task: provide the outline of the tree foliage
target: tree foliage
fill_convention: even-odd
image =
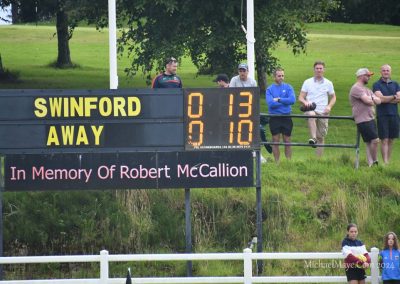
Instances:
[[[357,23],[376,23],[383,24],[400,25],[400,2],[397,0],[340,0],[338,7],[330,12],[330,16],[331,20],[340,22]]]
[[[132,56],[132,65],[126,71],[133,76],[140,69],[150,78],[155,69],[160,70],[163,66],[163,58],[170,56],[181,57],[185,55],[189,56],[198,69],[200,74],[214,74],[222,72],[232,75],[236,72],[237,63],[246,59],[246,40],[245,35],[241,28],[241,15],[246,15],[245,7],[247,1],[220,1],[216,2],[211,0],[198,1],[190,0],[167,0],[150,1],[146,0],[134,1],[122,0],[119,5],[124,11],[124,15],[128,22],[128,27],[123,32],[120,41],[120,51],[127,49],[128,54]],[[261,89],[265,89],[265,75],[278,65],[278,59],[272,56],[272,52],[282,40],[290,46],[295,54],[304,51],[307,43],[305,26],[305,22],[323,19],[329,10],[337,2],[328,0],[323,1],[309,0],[289,0],[284,2],[277,0],[255,0],[255,12],[256,64],[258,79]]]

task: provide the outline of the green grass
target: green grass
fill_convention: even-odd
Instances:
[[[400,145],[396,140],[391,165],[368,169],[365,160],[365,149],[363,143],[361,150],[361,169],[354,170],[355,149],[327,148],[323,158],[317,159],[310,147],[293,147],[293,161],[287,161],[283,158],[281,164],[269,163],[262,166],[262,205],[266,218],[263,223],[264,251],[338,251],[348,222],[359,223],[360,238],[366,242],[368,249],[372,246],[382,247],[382,236],[388,231],[400,232]],[[338,100],[332,112],[333,115],[352,115],[347,95],[355,79],[355,71],[361,67],[367,67],[378,73],[381,64],[388,63],[393,66],[393,79],[400,81],[400,27],[376,25],[357,25],[324,23],[308,25],[310,41],[306,53],[296,56],[282,43],[274,53],[285,69],[286,81],[292,84],[297,94],[304,80],[312,76],[312,65],[315,60],[322,59],[327,63],[326,77],[333,81]],[[72,88],[95,89],[108,88],[108,43],[106,30],[99,32],[89,27],[77,28],[70,43],[72,60],[81,67],[70,70],[56,70],[46,66],[56,58],[56,39],[52,37],[56,28],[45,26],[0,26],[0,50],[5,68],[20,72],[22,82],[18,84],[0,84],[0,88]],[[253,188],[222,189],[193,189],[192,194],[192,213],[194,250],[198,252],[214,252],[241,251],[255,232],[255,196]],[[184,203],[183,192],[179,190],[167,191],[148,190],[144,191],[131,191],[123,197],[117,196],[127,209],[131,218],[130,239],[130,247],[132,252],[184,252]],[[356,130],[353,121],[330,121],[327,143],[354,143]],[[213,87],[212,76],[196,76],[196,68],[185,58],[179,69],[185,87]],[[195,263],[195,275],[209,275],[214,273],[222,275],[237,274],[241,271],[239,263],[222,263],[215,266],[211,263],[203,265]],[[266,275],[304,273],[304,263],[282,262],[266,263]],[[132,79],[126,78],[123,69],[129,65],[129,59],[123,56],[118,60],[120,88],[146,87],[145,80],[140,74]],[[293,142],[305,142],[308,136],[305,119],[295,119]],[[167,263],[160,274],[184,274],[184,267],[180,264],[172,267]],[[21,196],[5,193],[5,202],[10,201],[10,206],[4,206],[7,213],[12,204],[18,204],[20,212],[26,205],[17,203]],[[157,271],[158,266],[137,265],[137,274],[147,275],[147,271]],[[31,193],[29,199],[40,201],[44,199],[42,194]],[[127,270],[115,265],[115,275],[124,275]],[[58,193],[54,198],[65,200],[69,193]],[[320,273],[343,275],[343,270],[328,271]],[[99,238],[90,250],[101,250]],[[265,100],[262,94],[262,111],[266,112]],[[297,103],[294,107],[294,113],[300,113]],[[306,272],[315,275],[316,270]],[[268,155],[263,148],[263,156]],[[5,217],[5,227],[9,221]],[[379,73],[372,80],[378,79]]]

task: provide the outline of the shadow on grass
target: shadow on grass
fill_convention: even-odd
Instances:
[[[71,64],[67,64],[61,65],[57,63],[57,60],[55,60],[46,65],[45,67],[48,67],[58,69],[78,69],[82,68],[81,65],[77,64],[71,62]]]

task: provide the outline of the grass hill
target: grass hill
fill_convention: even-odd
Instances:
[[[360,237],[369,247],[376,246],[381,249],[383,235],[388,231],[400,232],[400,142],[396,141],[391,165],[372,168],[366,166],[363,144],[361,150],[361,168],[354,170],[355,150],[329,148],[322,159],[316,158],[311,147],[294,147],[292,161],[282,161],[278,166],[272,162],[262,165],[262,183],[264,251],[338,251],[348,222],[359,224]],[[97,253],[105,246],[111,253],[184,252],[184,190],[142,191],[105,192],[3,193],[5,254],[10,255]],[[326,77],[333,81],[338,100],[332,112],[333,115],[351,115],[347,94],[355,79],[355,71],[361,67],[367,67],[379,74],[381,64],[388,63],[393,66],[393,79],[400,81],[400,27],[372,25],[325,24],[309,24],[309,44],[306,54],[295,56],[282,44],[275,52],[286,72],[286,79],[298,93],[304,79],[312,76],[312,63],[319,58],[327,63]],[[81,67],[70,70],[55,70],[48,66],[56,57],[56,39],[52,36],[56,28],[44,26],[0,26],[0,50],[4,66],[10,70],[20,72],[20,83],[0,84],[0,88],[76,88],[93,89],[108,88],[108,61],[107,32],[88,27],[77,28],[70,43],[72,60]],[[193,189],[192,213],[194,250],[198,252],[212,252],[241,251],[255,232],[255,188],[234,189]],[[61,273],[77,276],[97,272],[89,265],[84,273],[69,266],[7,267],[8,277],[18,276],[29,277],[33,271],[56,277]],[[356,130],[352,121],[330,121],[327,143],[354,143]],[[196,76],[196,70],[188,59],[183,59],[179,72],[186,87],[213,87],[212,76]],[[156,265],[134,264],[135,275],[184,275],[184,264],[166,264]],[[195,273],[199,275],[224,275],[240,273],[240,263],[219,263],[215,265],[195,265]],[[266,262],[265,274],[271,275],[304,273],[304,262]],[[123,71],[130,61],[124,56],[119,59],[120,88],[145,87],[145,79],[141,76],[126,78]],[[293,137],[294,142],[303,142],[308,138],[304,119],[296,119]],[[340,269],[308,270],[308,274],[344,274]],[[125,275],[127,265],[117,265],[111,269],[111,275]],[[265,102],[262,96],[262,110],[266,112]],[[294,113],[300,113],[296,104]]]

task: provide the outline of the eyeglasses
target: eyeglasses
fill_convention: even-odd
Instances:
[[[178,62],[176,61],[178,60],[173,57],[170,57],[172,58],[168,58],[166,61],[166,64],[174,63]]]

